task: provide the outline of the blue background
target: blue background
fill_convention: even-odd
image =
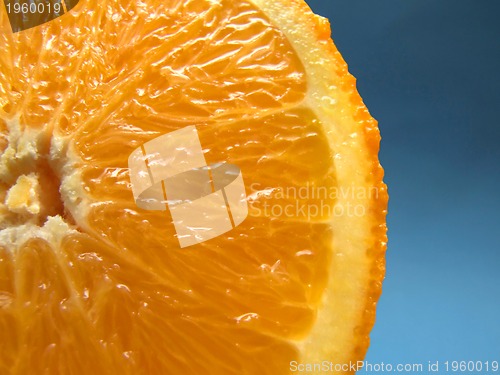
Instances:
[[[387,274],[377,312],[377,321],[371,336],[372,342],[366,360],[372,363],[425,363],[438,360],[500,360],[500,42],[500,2],[496,0],[461,1],[449,0],[307,0],[312,9],[331,20],[333,39],[349,65],[350,72],[358,78],[358,88],[371,113],[379,122],[382,138],[380,158],[386,173],[385,181],[389,186],[389,245],[387,255]]]

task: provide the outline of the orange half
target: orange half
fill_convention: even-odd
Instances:
[[[0,13],[0,192],[0,374],[18,375],[37,374],[289,374],[295,365],[327,361],[338,366],[362,359],[366,352],[385,269],[387,193],[377,155],[380,138],[376,121],[371,117],[356,90],[355,81],[330,38],[329,22],[313,13],[302,0],[249,1],[207,0],[161,1],[82,0],[71,12],[44,25],[12,34],[4,8]],[[132,193],[128,157],[136,148],[162,135],[194,124],[197,130],[207,163],[227,162],[239,166],[244,177],[249,215],[243,223],[220,237],[181,249],[169,212],[139,209]]]

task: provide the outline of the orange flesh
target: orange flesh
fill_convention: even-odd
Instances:
[[[16,34],[0,33],[0,41],[5,50],[0,57],[2,72],[0,76],[2,130],[6,132],[5,122],[17,115],[23,128],[48,126],[47,141],[53,134],[71,136],[70,148],[78,158],[84,186],[92,204],[85,222],[61,206],[56,209],[68,222],[76,221],[77,232],[66,235],[56,247],[41,239],[31,239],[12,251],[4,247],[0,251],[0,373],[23,374],[285,374],[298,353],[292,341],[305,337],[314,322],[315,312],[327,279],[333,234],[324,214],[309,217],[263,214],[265,202],[281,213],[289,205],[334,205],[334,199],[310,198],[312,190],[336,188],[332,153],[322,126],[312,111],[299,107],[307,89],[303,66],[286,38],[256,7],[245,1],[220,1],[218,6],[205,1],[98,2],[82,1],[72,13],[38,28]],[[240,166],[250,198],[250,217],[226,236],[185,249],[179,249],[168,212],[151,212],[138,209],[131,194],[127,158],[134,149],[150,139],[188,125],[197,126],[208,163],[226,161]],[[45,176],[62,173],[46,163],[38,163],[33,171]],[[306,188],[310,197],[298,198],[289,192]],[[7,182],[0,188],[2,199],[13,182]],[[277,194],[288,188],[288,196]],[[3,28],[7,18],[1,14]]]
[[[335,235],[331,223],[337,193],[347,192],[339,185],[335,162],[336,153],[325,127],[305,98],[310,88],[304,63],[286,36],[266,15],[249,1],[174,0],[122,1],[82,0],[69,14],[36,28],[12,35],[5,12],[0,12],[0,80],[0,152],[8,152],[13,142],[10,133],[39,131],[36,157],[9,158],[6,171],[0,164],[0,203],[4,201],[20,176],[36,175],[40,186],[41,213],[35,217],[0,207],[0,306],[0,374],[274,374],[288,374],[291,360],[302,360],[298,342],[308,337],[315,323],[333,269],[339,269],[349,256],[334,259],[341,251],[334,249]],[[228,162],[240,166],[249,198],[249,217],[239,226],[221,237],[181,250],[169,213],[140,210],[133,199],[127,162],[130,152],[153,138],[188,125],[196,125],[207,162]],[[325,44],[338,64],[331,67],[339,77],[339,101],[347,105],[334,114],[340,125],[353,117],[362,127],[371,171],[364,181],[380,190],[370,200],[368,214],[373,216],[363,262],[371,262],[359,316],[346,317],[360,322],[351,334],[356,342],[345,356],[358,360],[364,356],[384,268],[386,192],[377,156],[379,138],[377,128],[356,93],[354,81],[333,46]],[[68,224],[64,236],[39,234],[5,244],[4,227],[16,228],[27,222],[58,234],[62,224],[49,218],[58,215]],[[63,190],[72,169],[81,172],[79,185],[69,192]],[[329,39],[328,27],[316,20],[319,39]],[[331,337],[332,355],[344,348]],[[341,292],[357,288],[347,280]],[[292,0],[289,7],[306,7]]]

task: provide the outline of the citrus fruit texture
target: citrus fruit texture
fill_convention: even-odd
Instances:
[[[82,0],[70,13],[37,27],[12,34],[5,10],[0,11],[0,261],[0,374],[289,374],[291,361],[310,363],[326,360],[339,365],[364,358],[384,274],[386,191],[378,159],[379,131],[357,92],[354,80],[330,38],[330,25],[299,0],[167,0]],[[168,212],[140,210],[134,200],[127,161],[131,152],[149,140],[178,129],[195,125],[208,163],[227,162],[239,166],[245,182],[249,214],[242,224],[220,237],[181,249]]]

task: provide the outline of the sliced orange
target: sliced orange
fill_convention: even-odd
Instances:
[[[40,26],[12,34],[4,8],[0,13],[0,152],[0,374],[20,375],[37,374],[288,374],[295,365],[327,361],[337,366],[364,358],[384,274],[386,191],[377,155],[380,139],[376,121],[370,116],[356,90],[354,80],[330,38],[328,21],[313,14],[303,1],[295,0],[171,0],[167,1],[83,0],[70,13]],[[239,166],[245,182],[249,215],[242,224],[217,238],[181,249],[169,213],[139,209],[133,197],[127,160],[130,154],[144,143],[175,130],[195,125],[208,163],[227,162]]]

